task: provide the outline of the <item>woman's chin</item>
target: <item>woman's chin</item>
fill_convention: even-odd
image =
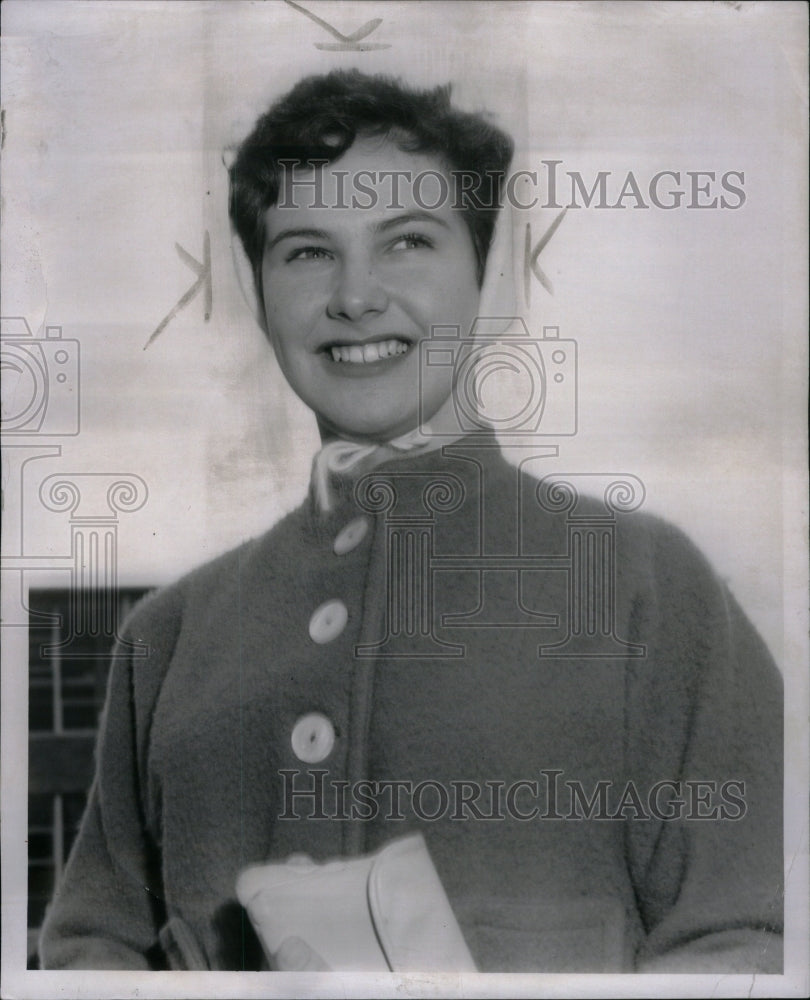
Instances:
[[[349,420],[339,420],[319,415],[318,424],[322,440],[328,440],[334,438],[381,444],[403,435],[416,428],[419,424],[418,414],[400,419],[382,419],[375,416],[359,417]]]
[[[392,391],[387,397],[381,393],[364,400],[365,406],[332,407],[330,412],[315,411],[323,441],[336,437],[352,440],[384,443],[412,432],[452,406],[449,395],[445,393],[434,393],[425,397],[420,405],[416,405],[411,393],[407,399],[397,401],[401,404],[396,406]]]

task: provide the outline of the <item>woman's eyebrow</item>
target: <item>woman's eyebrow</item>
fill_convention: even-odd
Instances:
[[[416,210],[410,212],[404,213],[393,218],[388,218],[378,223],[375,229],[379,232],[383,232],[402,224],[409,224],[415,222],[430,222],[438,224],[446,228],[450,228],[448,222],[440,216],[433,212]]]
[[[312,228],[295,228],[282,230],[266,243],[266,251],[270,250],[283,240],[293,238],[303,238],[323,240],[329,239],[329,235],[323,230]]]

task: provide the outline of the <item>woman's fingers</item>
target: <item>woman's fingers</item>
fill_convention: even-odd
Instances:
[[[330,968],[320,955],[311,948],[301,937],[291,936],[284,939],[274,955],[274,964],[276,971],[330,971]]]

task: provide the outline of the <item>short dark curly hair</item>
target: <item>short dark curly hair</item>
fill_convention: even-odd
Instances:
[[[366,74],[356,70],[339,70],[302,79],[259,118],[252,132],[243,142],[230,169],[230,218],[250,261],[259,298],[262,302],[261,269],[265,238],[264,212],[278,201],[284,166],[335,161],[362,135],[390,136],[400,149],[410,152],[436,154],[451,171],[464,175],[462,209],[473,243],[480,286],[500,204],[504,177],[513,153],[513,140],[483,116],[459,111],[451,105],[451,85],[425,90],[411,88],[393,77]]]

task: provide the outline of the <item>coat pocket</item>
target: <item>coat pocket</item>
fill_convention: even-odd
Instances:
[[[202,949],[189,926],[181,917],[175,915],[170,918],[160,931],[159,938],[161,946],[166,956],[169,969],[173,971],[207,971],[209,966]]]
[[[625,933],[626,916],[621,901],[609,898],[584,898],[580,899],[564,899],[552,904],[486,900],[469,901],[456,909],[466,939],[481,972],[542,972],[565,973],[632,972],[631,958],[628,954]]]

